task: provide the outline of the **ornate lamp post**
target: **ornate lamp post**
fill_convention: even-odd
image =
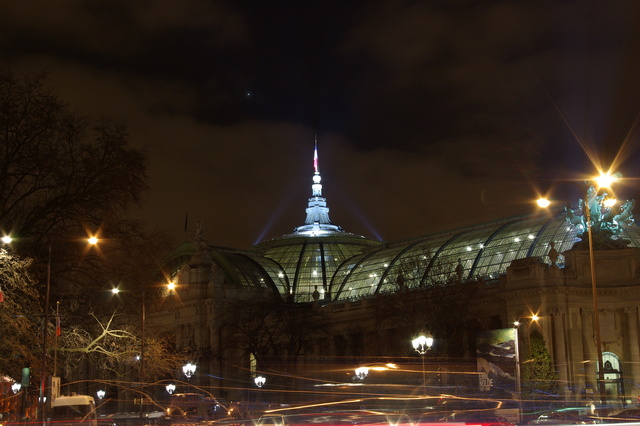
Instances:
[[[422,365],[423,385],[425,396],[427,393],[426,383],[425,362],[425,355],[431,348],[433,344],[434,340],[432,336],[428,332],[427,335],[421,335],[416,338],[412,340],[412,345],[415,350],[421,355],[422,361]]]
[[[591,281],[593,310],[593,321],[597,358],[597,386],[599,395],[599,399],[602,404],[606,404],[606,394],[604,386],[604,370],[602,350],[601,332],[599,319],[598,298],[596,279],[592,229],[593,225],[592,216],[592,209],[591,202],[595,200],[594,206],[599,204],[598,190],[602,188],[609,188],[611,184],[618,179],[618,177],[607,174],[590,180],[586,180],[583,184],[573,181],[559,181],[552,184],[551,187],[561,183],[568,183],[576,186],[582,191],[584,198],[585,226],[587,231]],[[549,207],[550,201],[546,198],[540,198],[536,203],[541,207]]]
[[[520,420],[522,413],[522,404],[521,381],[521,372],[520,359],[519,336],[519,329],[520,323],[517,319],[513,322],[514,334],[515,355],[516,369],[516,389],[518,397],[518,403],[519,409],[518,416],[518,420]]]
[[[254,382],[256,385],[258,389],[258,391],[256,392],[259,392],[261,388],[265,385],[266,381],[266,378],[260,375],[259,375],[254,378]],[[256,402],[260,401],[259,400],[259,394],[260,393],[256,393]]]
[[[355,372],[356,376],[360,381],[364,381],[370,369],[369,367],[362,366],[357,368],[356,367]],[[361,397],[364,397],[364,390],[362,387],[361,392]]]

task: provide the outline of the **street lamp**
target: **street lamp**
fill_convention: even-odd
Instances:
[[[593,307],[593,319],[598,368],[597,381],[599,397],[601,404],[606,404],[606,395],[604,387],[604,371],[600,325],[599,319],[598,302],[593,245],[591,209],[590,202],[590,198],[597,199],[598,190],[602,188],[607,188],[618,179],[615,175],[605,174],[591,180],[586,180],[582,185],[574,181],[561,181],[555,182],[552,186],[561,183],[570,183],[580,188],[584,195],[584,208],[586,220],[586,227],[588,235],[588,243],[590,267]],[[540,198],[536,203],[541,207],[547,207],[551,204],[547,198]],[[597,184],[597,189],[593,184]]]
[[[142,302],[141,313],[141,351],[139,357],[137,358],[140,362],[140,369],[139,373],[140,379],[140,386],[144,386],[145,380],[145,336],[146,314],[146,286],[142,284],[141,292]],[[141,401],[139,409],[139,417],[143,419],[143,397],[139,400]],[[119,287],[114,287],[110,290],[114,295],[120,293]],[[175,290],[175,283],[172,282],[167,284],[167,288],[170,290]],[[194,370],[195,372],[195,365]]]
[[[104,390],[98,390],[96,393],[97,396],[99,400],[102,400],[104,397],[106,393]]]
[[[16,382],[12,384],[11,388],[14,394],[16,394],[20,391],[22,384],[18,382]]]
[[[367,376],[369,371],[369,367],[362,366],[355,369],[355,373],[358,378],[358,379],[363,380]]]
[[[425,355],[431,348],[433,344],[434,340],[432,336],[428,332],[426,336],[422,334],[416,338],[412,340],[412,345],[415,350],[421,355],[422,361],[423,385],[425,396],[427,393],[426,383],[425,366]]]
[[[170,384],[166,385],[166,391],[170,394],[168,395],[172,395],[176,388],[175,384]]]
[[[45,405],[46,397],[45,398],[46,374],[46,364],[47,346],[48,332],[49,312],[51,277],[52,249],[54,240],[50,238],[48,249],[47,275],[46,280],[46,291],[43,320],[43,338],[41,364],[41,380],[39,394],[39,407],[41,418],[43,425],[46,425]],[[87,240],[90,245],[96,245],[98,241],[97,237],[92,236]]]
[[[182,367],[183,372],[187,378],[191,378],[194,373],[195,373],[196,369],[196,365],[195,365],[191,363],[188,363]]]
[[[515,353],[516,371],[516,389],[518,397],[518,402],[519,408],[518,419],[519,421],[522,414],[522,404],[521,381],[521,371],[520,360],[519,337],[519,329],[520,323],[517,319],[513,322],[514,336]]]
[[[266,378],[262,376],[256,376],[254,379],[254,381],[257,387],[260,388],[266,383]]]

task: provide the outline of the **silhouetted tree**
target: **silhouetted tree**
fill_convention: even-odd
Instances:
[[[539,332],[534,330],[530,337],[530,358],[523,363],[523,389],[526,393],[524,396],[535,399],[547,396],[553,396],[557,394],[558,384],[558,375],[554,367],[543,337]]]
[[[21,300],[30,315],[42,319],[43,309],[47,309],[53,322],[55,302],[60,302],[61,320],[65,328],[93,333],[94,316],[101,321],[107,320],[117,307],[107,302],[110,288],[116,285],[139,295],[143,287],[150,285],[149,278],[155,275],[171,245],[168,239],[160,232],[149,233],[142,222],[127,217],[132,208],[139,204],[147,187],[147,157],[145,149],[130,147],[126,128],[103,119],[91,119],[76,112],[46,88],[46,73],[18,75],[7,71],[0,71],[0,231],[13,237],[11,251],[25,259],[33,259],[30,270],[35,296],[29,301]],[[140,312],[141,297],[122,298],[131,312]],[[119,320],[124,328],[124,319],[139,333],[140,315],[128,315]],[[89,247],[80,240],[96,234],[101,240],[97,247]],[[47,282],[51,291],[50,306],[42,307]],[[42,333],[36,322],[35,329],[24,328],[31,334]]]
[[[399,355],[411,353],[410,340],[421,332],[430,332],[437,341],[439,355],[458,356],[468,355],[467,338],[469,320],[474,317],[471,307],[478,288],[478,281],[461,280],[453,267],[435,262],[431,267],[431,272],[428,277],[422,278],[426,267],[430,262],[431,256],[428,252],[422,255],[408,260],[400,267],[392,290],[380,296],[381,307],[378,311],[383,328],[393,327],[393,339],[380,339],[381,344],[386,344],[386,348],[378,348],[382,354]]]
[[[327,321],[322,310],[312,303],[302,304],[286,303],[276,294],[265,288],[245,289],[242,297],[235,300],[229,300],[226,307],[223,311],[226,315],[225,321],[230,325],[229,329],[233,331],[230,336],[229,344],[243,352],[253,354],[257,362],[259,369],[271,368],[286,373],[292,373],[301,356],[310,354],[317,338],[325,335]]]

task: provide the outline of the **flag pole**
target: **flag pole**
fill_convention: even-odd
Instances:
[[[59,335],[60,337],[61,331],[60,324],[59,307],[60,303],[59,300],[56,304],[56,327],[54,345],[54,357],[53,376],[56,376],[57,370],[57,358],[58,340]]]

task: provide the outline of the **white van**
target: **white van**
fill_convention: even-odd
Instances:
[[[73,395],[67,396],[59,396],[52,400],[51,404],[50,419],[52,426],[97,426],[97,418],[94,398],[88,395]]]

